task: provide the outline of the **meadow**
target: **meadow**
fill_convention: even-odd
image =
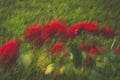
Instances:
[[[120,26],[120,9],[119,0],[0,0],[0,80],[120,80]],[[72,29],[71,27],[77,27]],[[5,56],[9,54],[9,57]],[[55,25],[56,27],[52,27]],[[11,56],[12,53],[12,58]]]

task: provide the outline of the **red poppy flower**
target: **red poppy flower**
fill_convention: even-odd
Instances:
[[[57,32],[56,36],[60,36],[58,35],[62,36],[66,35],[67,31],[67,24],[64,20],[60,19],[56,19],[58,20],[53,20],[51,23],[52,26],[56,26],[57,28]]]
[[[46,40],[49,38],[54,36],[56,32],[56,28],[53,26],[51,26],[47,25],[44,29],[41,34],[41,39]]]
[[[69,37],[74,38],[76,37],[83,28],[84,23],[83,22],[79,22],[79,23],[71,25],[70,28],[69,28],[67,33]]]
[[[92,48],[89,50],[89,52],[88,56],[91,57],[96,53],[96,49]]]
[[[51,51],[52,53],[56,53],[57,52],[61,49],[63,48],[63,43],[59,42],[58,42],[52,46]]]
[[[117,47],[113,50],[115,53],[120,54],[120,46]]]
[[[79,28],[77,24],[74,24],[69,27],[71,28],[69,28],[67,33],[68,35],[69,36],[73,38],[77,36]]]
[[[17,54],[20,44],[19,40],[16,38],[14,38],[10,40],[1,46],[0,53],[0,62],[4,65],[10,64],[14,62],[15,62],[15,61]]]
[[[47,24],[43,31],[41,35],[41,39],[42,38],[45,40],[51,37],[65,36],[67,31],[67,27],[66,29],[67,24],[63,21],[60,19],[55,19],[57,20],[53,20]]]
[[[80,49],[85,49],[86,47],[86,42],[81,42],[80,45]]]
[[[115,32],[112,28],[105,26],[107,27],[102,28],[102,30],[101,30],[104,36],[113,37],[115,36]]]
[[[98,33],[99,31],[99,25],[95,22],[84,22],[84,30],[89,33]]]
[[[52,46],[50,52],[51,50],[51,54],[53,58],[56,58],[57,54],[63,47],[63,43],[59,42],[58,42]]]
[[[42,25],[40,24],[33,24],[29,26],[25,29],[24,34],[24,36],[25,40],[29,40],[28,41],[32,40],[41,34],[42,29]]]

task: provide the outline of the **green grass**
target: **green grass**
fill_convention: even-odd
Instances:
[[[116,41],[114,46],[119,45],[120,45],[120,21],[120,15],[119,17],[120,11],[120,4],[119,6],[120,0],[71,0],[0,0],[0,45],[1,45],[9,39],[15,36],[20,37],[18,38],[22,39],[22,34],[25,28],[29,25],[33,23],[41,23],[45,24],[51,20],[58,18],[62,18],[66,20],[69,24],[76,23],[80,21],[94,21],[99,23],[100,27],[107,26],[109,26],[115,29],[117,33],[117,36],[115,37]],[[107,70],[105,72],[98,73],[93,69],[89,75],[89,70],[85,72],[85,70],[82,74],[78,71],[81,69],[75,69],[73,65],[68,59],[68,63],[64,65],[69,66],[67,69],[66,73],[63,75],[58,75],[54,74],[54,73],[48,76],[45,76],[42,71],[41,71],[37,68],[36,67],[36,63],[39,55],[43,53],[44,48],[47,48],[46,45],[44,46],[40,49],[31,50],[31,49],[28,44],[23,44],[20,49],[20,51],[19,55],[26,53],[29,51],[33,54],[31,63],[26,69],[25,66],[17,63],[10,69],[4,71],[1,67],[0,70],[0,80],[81,80],[118,80],[120,79],[119,74],[120,71],[118,67],[114,69],[113,70],[114,73],[109,74]],[[111,46],[114,39],[108,39],[101,36],[92,36],[87,34],[83,34],[77,38],[74,42],[77,43],[84,41],[90,42],[94,40],[97,41],[108,48]],[[110,65],[105,65],[108,67],[111,69],[109,66],[110,66],[115,63],[111,63]],[[51,46],[51,45],[52,44],[48,45]],[[120,66],[118,63],[119,67],[120,67]]]

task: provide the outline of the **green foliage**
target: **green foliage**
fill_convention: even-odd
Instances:
[[[119,17],[120,11],[120,4],[119,6],[120,0],[68,0],[0,0],[0,45],[1,45],[9,39],[15,36],[20,37],[18,38],[22,39],[22,34],[25,28],[29,25],[33,23],[41,23],[45,24],[51,20],[54,19],[58,18],[62,18],[66,20],[69,24],[73,24],[78,22],[79,21],[85,21],[83,20],[91,21],[95,21],[99,23],[101,28],[105,25],[111,26],[113,28],[117,30],[117,37],[115,37],[116,41],[113,46],[120,45],[120,35],[119,37],[120,31],[120,26],[119,28],[120,22],[119,23],[120,15]],[[113,39],[108,39],[101,36],[93,36],[88,34],[82,33],[74,41],[67,42],[67,47],[70,46],[72,47],[71,50],[69,57],[73,57],[73,60],[72,58],[64,60],[67,62],[65,64],[61,64],[66,66],[65,73],[61,75],[57,74],[53,71],[54,72],[50,75],[46,75],[39,69],[43,68],[43,72],[48,65],[52,63],[52,62],[56,63],[60,60],[51,61],[51,57],[45,57],[48,55],[48,51],[45,50],[49,47],[47,46],[43,46],[42,48],[38,49],[32,49],[29,44],[25,43],[21,45],[20,51],[18,56],[22,56],[20,57],[19,57],[16,63],[11,69],[5,70],[1,67],[0,68],[0,80],[52,80],[102,80],[118,80],[120,79],[119,74],[120,76],[120,56],[111,52],[105,55],[99,55],[101,56],[96,55],[93,59],[95,60],[95,64],[91,68],[87,69],[87,70],[82,67],[83,57],[84,56],[80,50],[78,50],[78,46],[77,46],[73,44],[78,44],[79,42],[86,41],[90,42],[94,40],[100,42],[98,43],[102,43],[99,45],[107,46],[105,47],[110,48],[113,42]],[[55,64],[57,65],[55,69],[57,71],[59,71],[60,66],[62,65]],[[42,58],[45,58],[42,65]],[[39,56],[40,57],[40,61],[38,61]],[[37,61],[39,64],[39,66],[37,66]],[[71,43],[72,42],[72,44],[68,44]]]
[[[74,45],[73,44],[71,51],[73,55],[73,64],[74,64],[76,68],[80,68],[82,64],[82,52],[80,51],[78,46]]]

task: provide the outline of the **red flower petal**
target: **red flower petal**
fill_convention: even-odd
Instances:
[[[0,50],[0,62],[4,64],[9,64],[13,62],[15,62],[13,61],[17,58],[16,57],[20,44],[19,40],[16,38],[14,38],[10,40],[4,44],[2,46]]]
[[[97,33],[99,30],[99,25],[95,22],[85,22],[84,25],[84,30],[89,33]]]
[[[105,26],[107,27],[102,28],[102,30],[101,30],[104,36],[113,37],[115,36],[115,32],[112,28]]]
[[[80,45],[80,49],[85,49],[86,47],[86,43],[85,42],[81,42]]]
[[[29,26],[25,29],[24,34],[24,36],[25,40],[29,40],[28,41],[32,40],[36,37],[40,35],[42,30],[42,25],[40,24],[33,24]]]
[[[55,19],[57,20],[52,20],[52,21],[48,23],[44,29],[44,30],[41,35],[41,39],[42,38],[45,40],[51,37],[54,37],[65,36],[67,31],[67,27],[66,29],[67,24],[63,21],[60,19]]]
[[[51,49],[51,52],[54,53],[58,52],[59,50],[63,48],[63,43],[59,42],[55,44],[54,44]]]
[[[119,46],[115,48],[114,51],[115,53],[120,54],[120,46]]]
[[[96,50],[93,48],[92,47],[89,51],[89,52],[88,56],[91,57],[96,53]]]
[[[69,29],[68,30],[67,34],[70,36],[68,37],[75,38],[78,34],[83,28],[84,24],[84,22],[79,22],[79,23],[71,25]]]

